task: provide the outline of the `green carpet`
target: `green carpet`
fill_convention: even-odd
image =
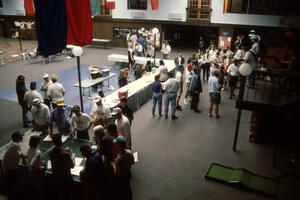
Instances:
[[[212,163],[205,177],[209,179],[212,179],[227,183],[234,185],[240,185],[250,189],[253,190],[274,196],[278,195],[277,194],[277,181],[273,179],[257,175],[245,169],[236,169],[220,165],[221,164]]]

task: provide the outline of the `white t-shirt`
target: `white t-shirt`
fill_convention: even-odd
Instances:
[[[77,130],[82,131],[88,128],[89,126],[92,122],[92,118],[88,115],[85,113],[81,113],[81,117],[80,115],[79,117],[74,114],[71,119],[71,122]]]
[[[123,115],[122,115],[121,119],[116,119],[115,124],[116,124],[118,133],[119,133],[123,134],[127,141],[128,146],[131,147],[131,130],[130,123],[127,117]]]
[[[188,70],[187,68],[186,71],[185,75],[186,83],[190,83],[191,81],[191,77],[192,79],[193,72]]]
[[[42,168],[44,163],[43,159],[43,155],[41,151],[39,149],[35,149],[31,147],[30,147],[27,152],[27,162],[29,167],[35,169]]]
[[[43,101],[43,99],[40,93],[35,90],[28,90],[30,91],[26,91],[24,97],[25,102],[29,105],[30,108],[32,105],[32,103],[35,98],[39,98],[42,103]]]
[[[232,76],[239,76],[239,67],[233,63],[231,64],[230,64],[227,70],[228,73]]]
[[[247,51],[244,57],[244,61],[252,66],[252,69],[255,69],[256,67],[256,61],[254,55],[249,51]]]
[[[104,105],[98,106],[95,102],[92,108],[92,110],[90,114],[90,115],[93,121],[97,121],[101,119],[104,120],[108,120],[106,119],[111,118],[111,114],[109,108]]]
[[[176,75],[176,79],[179,85],[181,86],[183,83],[183,77],[181,72],[179,71],[177,71]]]
[[[3,157],[2,164],[4,170],[17,169],[20,160],[21,150],[19,144],[11,141],[8,145],[5,152]]]
[[[52,102],[56,103],[56,100],[63,98],[65,91],[65,89],[61,83],[55,82],[57,83],[50,84],[48,88],[47,95],[51,97]]]
[[[162,84],[163,89],[168,93],[169,92],[177,92],[177,91],[179,87],[179,85],[176,79],[174,78],[169,78],[167,81]]]
[[[165,54],[169,54],[171,52],[171,48],[170,45],[166,45],[165,48],[162,49],[162,53]]]
[[[234,56],[234,59],[235,57],[238,61],[239,60],[243,59],[244,55],[244,52],[240,49],[238,49]]]
[[[40,108],[38,108],[34,106],[33,105],[31,110],[33,119],[36,124],[42,126],[47,124],[47,122],[50,122],[50,112],[49,108],[45,104],[41,103]]]
[[[50,79],[47,83],[47,81],[43,81],[41,85],[41,89],[40,89],[43,93],[43,98],[45,99],[49,99],[47,95],[47,92],[49,85],[53,84],[51,80]]]

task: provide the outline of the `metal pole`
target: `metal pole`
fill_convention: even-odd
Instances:
[[[154,34],[154,67],[156,67],[155,59],[156,57],[156,48],[155,50],[156,44],[156,34]]]
[[[78,56],[76,56],[77,62],[78,76],[79,84],[79,88],[80,102],[82,112],[84,112],[83,103],[82,95],[81,80],[80,64],[80,57]]]
[[[236,125],[234,140],[233,146],[232,150],[235,151],[236,151],[237,140],[238,138],[239,128],[241,116],[242,109],[241,108],[241,104],[243,100],[245,84],[245,79],[247,79],[243,76],[241,76],[241,80],[239,96],[238,103],[237,108],[238,106],[238,113]]]

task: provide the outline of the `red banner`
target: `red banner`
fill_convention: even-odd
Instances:
[[[92,39],[92,24],[91,11],[90,0],[65,0],[67,16],[67,44],[70,44],[79,46],[83,46],[91,43]]]
[[[151,0],[151,6],[152,10],[158,10],[159,6],[159,0]]]
[[[34,16],[35,14],[35,10],[33,0],[24,0],[24,6],[26,11],[26,15],[29,16]]]

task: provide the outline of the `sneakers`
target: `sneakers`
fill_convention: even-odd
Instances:
[[[184,98],[184,104],[187,105],[188,105],[187,98]]]
[[[182,111],[182,107],[179,105],[177,105],[176,108],[176,110]]]
[[[216,115],[216,117],[214,118],[219,119],[220,117],[220,115]]]
[[[197,113],[201,113],[201,110],[195,109],[194,112]]]
[[[178,119],[179,118],[175,115],[172,115],[171,119],[174,120]]]
[[[159,117],[162,117],[164,115],[161,113],[159,113]]]

